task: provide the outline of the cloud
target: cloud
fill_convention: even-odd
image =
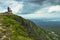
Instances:
[[[34,13],[36,11],[42,8],[55,5],[59,5],[60,4],[60,0],[15,0],[19,2],[21,1],[24,2],[24,6],[21,12],[18,13],[27,14]],[[27,12],[27,10],[28,10],[28,11]]]
[[[15,0],[18,1],[22,1],[26,3],[33,3],[40,4],[44,1],[46,0]]]
[[[56,5],[56,6],[49,6],[49,7],[45,7],[31,14],[26,14],[26,15],[19,15],[25,18],[28,18],[28,19],[37,19],[37,18],[40,19],[40,18],[59,18],[60,16],[59,16],[60,15],[60,12],[59,11],[60,11],[60,6],[59,5]],[[57,11],[55,12],[55,11]],[[54,12],[53,11],[54,11]],[[53,13],[52,12],[53,12]]]
[[[0,0],[0,12],[8,11],[6,10],[8,6],[12,8],[11,9],[14,11],[12,12],[23,17],[26,18],[42,18],[42,17],[46,18],[59,17],[60,17],[60,0]],[[19,13],[20,14],[18,14],[18,13]]]
[[[38,18],[40,17],[40,14],[28,14],[24,15],[19,15],[27,19]]]
[[[35,12],[30,14],[20,15],[21,16],[27,19],[36,19],[46,17],[48,16],[45,16],[49,14],[45,14],[46,12],[45,11],[41,9],[42,10],[39,10]]]
[[[40,5],[31,3],[26,4],[28,3],[25,3],[23,8],[21,12],[23,14],[29,14],[34,12],[40,8]]]
[[[2,7],[0,7],[0,8],[0,13],[7,11],[6,10],[5,8],[4,11]]]
[[[1,8],[0,9],[3,9],[1,10],[0,10],[2,13],[4,9],[5,12],[8,6],[12,8],[11,9],[13,10],[13,13],[17,13],[20,9],[21,11],[24,5],[23,6],[23,2],[18,2],[14,0],[1,0],[3,1],[0,0],[0,4],[1,2],[0,6]]]
[[[58,11],[60,11],[60,5],[55,5],[57,6],[52,6],[49,8],[49,12]]]
[[[41,5],[42,4],[43,6],[44,2],[47,4],[49,3],[57,5],[59,4],[60,6],[60,0],[15,0],[19,2],[20,1],[22,1],[26,3],[33,3]]]
[[[15,1],[13,2],[12,3],[10,6],[13,11],[13,13],[16,13],[21,12],[22,9],[24,5],[21,1],[21,3],[19,3]],[[19,10],[20,10],[20,11],[19,12]]]

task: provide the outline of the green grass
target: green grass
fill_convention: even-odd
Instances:
[[[0,34],[1,32],[0,37],[2,38],[4,39],[2,40],[54,40],[52,38],[54,37],[48,34],[50,31],[48,32],[41,28],[36,25],[36,24],[29,20],[27,20],[19,16],[12,14],[0,14],[0,27],[3,29],[0,29]],[[7,36],[5,37],[3,38],[4,37],[2,36]],[[56,40],[56,39],[55,38],[55,40]]]
[[[2,39],[4,40],[8,40],[10,37],[10,40],[18,40],[16,39],[21,40],[32,40],[32,38],[30,38],[29,39],[28,34],[26,30],[23,26],[19,24],[20,23],[15,20],[11,19],[8,17],[6,16],[8,15],[3,15],[5,16],[1,15],[2,19],[1,21],[0,19],[0,23],[3,25],[0,26],[5,26],[2,28],[6,30],[3,31],[0,31],[0,32],[4,33],[3,36],[5,33],[6,37],[7,38]],[[10,15],[9,14],[9,16],[10,16]],[[8,35],[6,35],[6,34],[7,34]]]

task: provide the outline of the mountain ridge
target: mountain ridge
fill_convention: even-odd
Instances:
[[[21,17],[14,14],[0,14],[0,39],[3,40],[57,40],[58,39],[57,36],[55,36],[53,37],[57,39],[52,39],[54,38],[47,33],[49,32],[47,32],[41,28],[39,27],[33,22],[29,20],[27,20]]]

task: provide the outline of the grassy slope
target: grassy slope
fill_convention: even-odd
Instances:
[[[45,29],[52,31],[54,31],[59,37],[60,40],[60,27],[45,27]]]
[[[0,14],[1,18],[0,23],[1,23],[0,27],[3,29],[0,29],[1,34],[0,34],[2,38],[1,39],[3,38],[3,40],[8,40],[10,37],[10,40],[18,40],[16,39],[21,40],[29,40],[27,39],[32,40],[32,39],[28,37],[27,38],[28,34],[26,30],[27,29],[23,29],[25,28],[16,21],[5,16],[1,16]],[[6,36],[4,39],[3,36]]]
[[[57,40],[52,38],[54,37],[50,37],[52,36],[50,35],[46,32],[46,31],[42,29],[37,27],[36,24],[35,24],[32,22],[28,20],[26,20],[23,18],[16,15],[11,14],[7,15],[9,14],[0,14],[0,39],[6,40],[10,40],[8,39],[13,40]],[[56,37],[54,35],[55,39]]]

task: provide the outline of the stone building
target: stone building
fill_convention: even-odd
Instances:
[[[7,10],[8,11],[4,13],[12,14],[12,11],[10,7],[8,7]]]

